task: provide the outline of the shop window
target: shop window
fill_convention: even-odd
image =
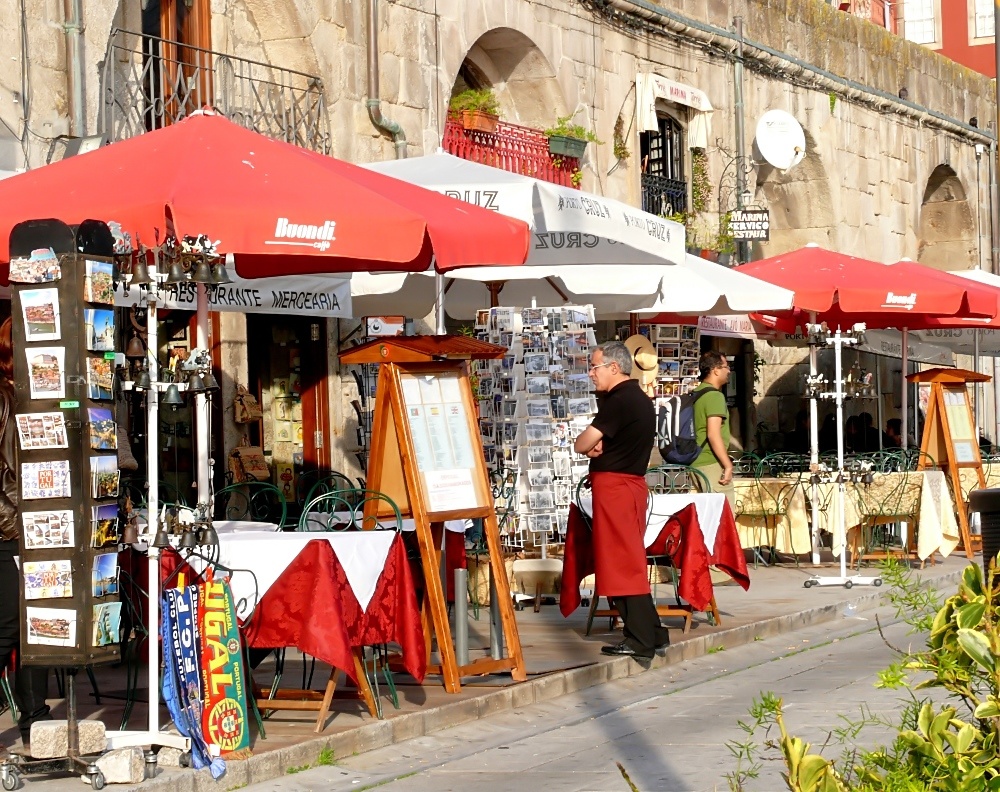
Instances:
[[[685,172],[684,152],[685,148],[684,131],[680,123],[671,116],[661,114],[658,119],[659,132],[644,132],[640,136],[642,207],[645,211],[661,216],[669,216],[687,211],[687,184]]]

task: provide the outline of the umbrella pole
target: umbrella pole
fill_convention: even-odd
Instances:
[[[902,415],[901,422],[902,427],[901,438],[901,448],[905,451],[908,446],[908,382],[907,378],[908,372],[908,328],[904,327],[902,330],[902,347],[901,351],[902,365],[901,390],[901,411]]]
[[[211,439],[209,431],[209,418],[208,399],[205,392],[194,394],[197,435],[197,488],[198,506],[203,508],[201,515],[210,521],[212,508],[211,479]],[[196,318],[196,348],[208,351],[208,305],[206,285],[198,282],[197,287]]]
[[[975,427],[977,442],[982,430],[980,396],[980,383],[973,383],[973,393],[974,415]],[[981,353],[980,344],[980,330],[974,329],[974,371],[979,374],[980,366],[980,357]]]
[[[440,273],[435,273],[435,332],[438,336],[446,334],[445,323],[444,301],[445,299],[445,284],[443,275]]]
[[[820,563],[821,536],[818,521],[819,445],[818,434],[818,397],[813,391],[810,396],[810,496],[812,539],[812,562],[815,566]],[[818,353],[816,344],[809,344],[809,358],[810,378],[815,381],[818,371]],[[816,320],[816,312],[810,312],[810,323],[815,324]]]

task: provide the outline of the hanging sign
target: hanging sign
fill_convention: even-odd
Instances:
[[[735,241],[768,241],[770,222],[768,209],[735,209],[730,213],[729,220],[730,233]]]
[[[207,285],[208,311],[233,311],[243,313],[288,313],[300,316],[350,318],[352,309],[350,279],[325,276],[297,275],[272,278],[242,279],[231,273],[232,283],[216,285]],[[164,284],[160,291],[162,308],[195,311],[197,306],[197,283],[187,281],[182,283]],[[128,307],[139,303],[142,291],[139,287],[131,287],[125,295],[123,282],[115,284],[115,306]]]

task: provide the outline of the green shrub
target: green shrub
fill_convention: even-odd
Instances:
[[[479,111],[499,117],[500,113],[499,101],[491,88],[479,89],[469,88],[451,97],[449,104],[450,112],[457,114],[463,111]]]

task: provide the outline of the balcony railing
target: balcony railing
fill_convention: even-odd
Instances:
[[[499,121],[496,131],[492,133],[465,129],[458,119],[449,118],[446,122],[442,144],[443,149],[457,157],[564,186],[573,186],[573,176],[579,169],[579,159],[549,154],[547,137],[538,130]]]
[[[270,137],[323,153],[330,153],[331,141],[323,84],[319,77],[247,59],[195,47],[169,40],[116,29],[110,38],[102,75],[101,130],[112,140],[121,140],[177,122],[202,107],[211,106],[235,123]]]
[[[686,211],[687,205],[687,182],[650,174],[641,174],[642,210],[660,216],[668,216]]]

